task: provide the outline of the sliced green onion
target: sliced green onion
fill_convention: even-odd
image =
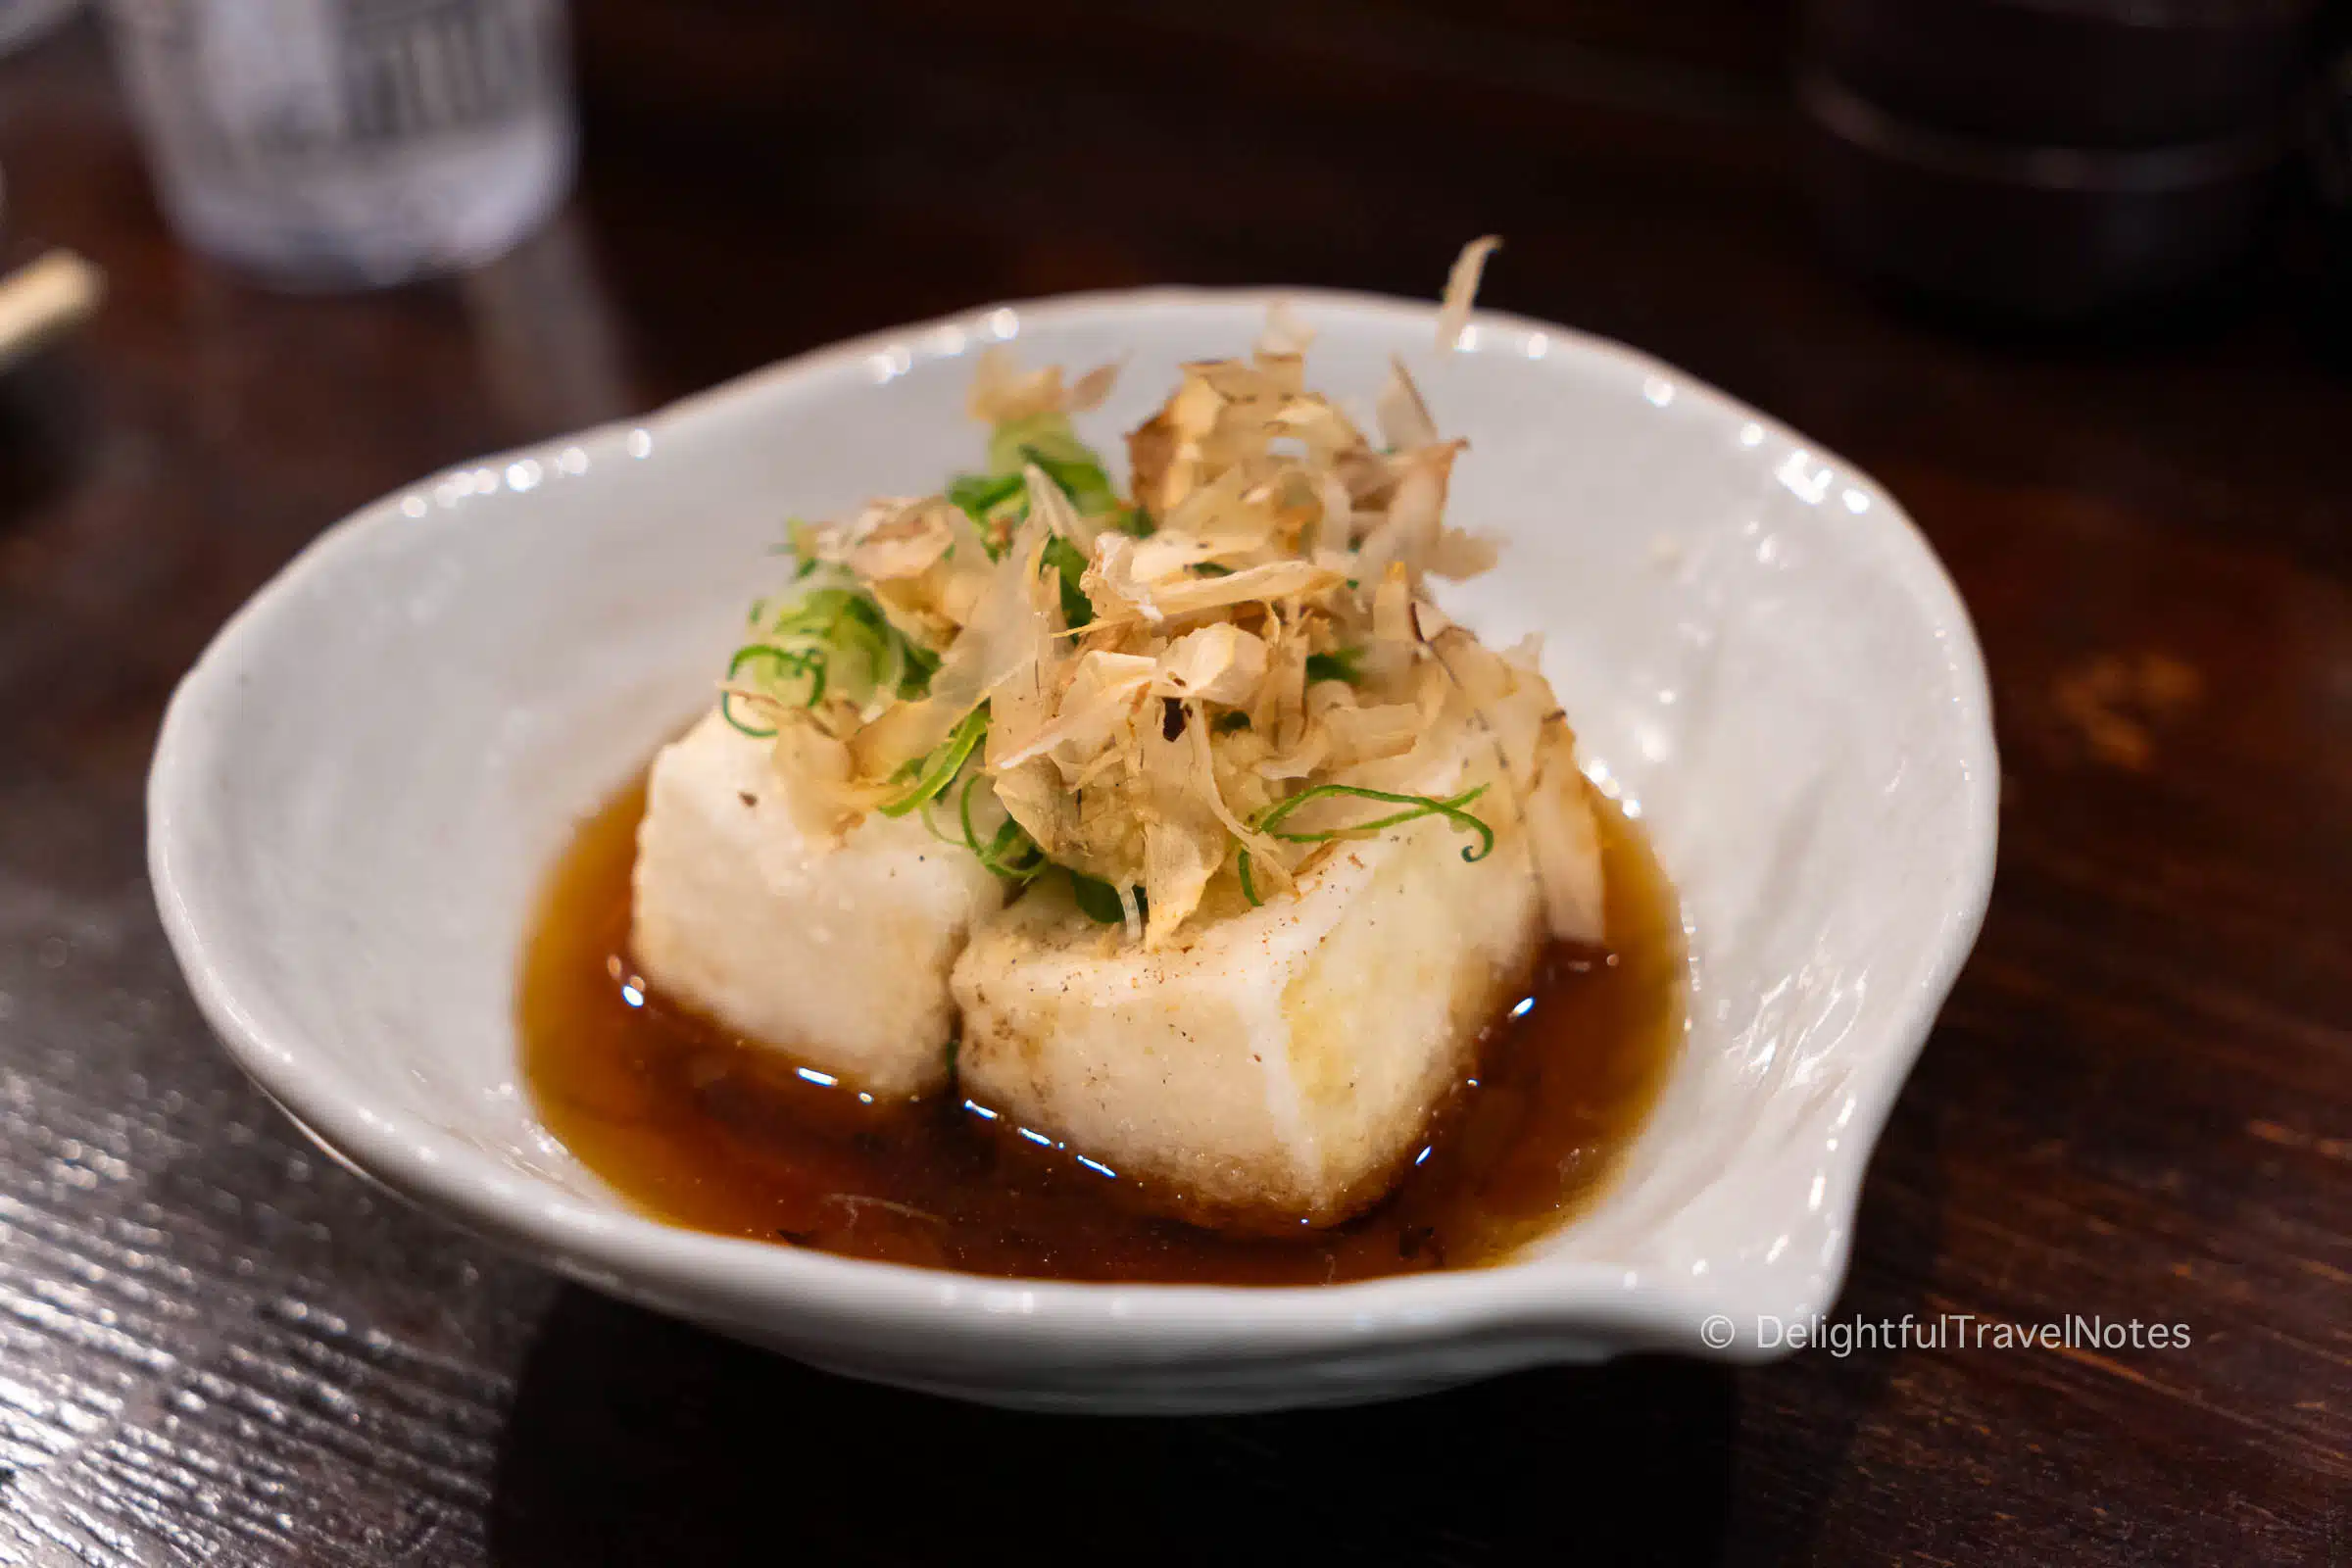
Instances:
[[[808,695],[800,706],[812,707],[821,700],[826,688],[828,661],[822,647],[792,647],[763,642],[751,644],[738,649],[731,658],[727,673],[730,680],[740,673],[746,664],[767,661],[792,676],[808,679],[810,688]]]
[[[1101,924],[1124,924],[1123,906],[1116,891],[1107,883],[1072,870],[1069,874],[1075,902],[1079,909],[1090,918]]]
[[[986,734],[989,713],[985,703],[966,715],[943,743],[915,764],[912,782],[905,793],[877,808],[887,816],[903,816],[937,796],[952,783]]]
[[[1474,863],[1493,852],[1495,836],[1487,822],[1463,808],[1485,793],[1484,784],[1449,799],[1389,792],[1343,784],[1315,785],[1261,811],[1250,825],[1268,836],[1288,842],[1310,843],[1361,836],[1429,815],[1442,815],[1458,828],[1478,834],[1481,842],[1475,849],[1463,848],[1462,860]],[[1334,829],[1304,833],[1281,831],[1278,824],[1299,808],[1316,800],[1343,797],[1364,799],[1401,806],[1406,808],[1373,820]],[[1244,894],[1254,907],[1262,903],[1254,888],[1250,851],[1245,847],[1240,853],[1237,869]]]
[[[730,725],[745,735],[754,738],[773,738],[778,733],[775,727],[759,728],[745,723],[732,712],[731,704],[737,694],[730,692],[721,693],[720,712],[723,719]]]
[[[971,816],[971,795],[983,777],[977,770],[968,777],[958,799],[958,811],[964,844],[986,869],[1009,880],[1024,883],[1044,869],[1046,862],[1041,849],[1010,813],[986,845],[980,843]]]
[[[1077,907],[1091,919],[1101,924],[1113,925],[1123,924],[1127,915],[1118,890],[1108,883],[1065,867],[1070,879]],[[1135,888],[1139,916],[1149,910],[1141,887]]]
[[[1065,414],[1045,412],[999,423],[992,432],[988,444],[989,470],[994,474],[1019,474],[1027,465],[1034,464],[1064,492],[1085,515],[1099,515],[1112,512],[1119,503],[1100,457],[1076,433]]]
[[[891,697],[921,696],[939,663],[938,656],[914,643],[889,621],[875,601],[862,590],[834,586],[812,588],[772,613],[765,628],[765,641],[779,646],[812,648],[829,655],[832,683],[854,699],[864,701],[872,692]],[[854,655],[855,664],[843,662]]]
[[[1087,558],[1070,540],[1056,535],[1048,540],[1043,553],[1043,564],[1058,571],[1060,602],[1066,627],[1074,629],[1088,625],[1097,617],[1094,606],[1079,584],[1088,565]]]
[[[1019,470],[982,475],[959,475],[949,484],[945,493],[948,500],[963,512],[985,534],[990,514],[996,508],[1023,493],[1025,480]]]
[[[986,863],[983,848],[978,839],[971,815],[971,798],[974,790],[982,780],[982,771],[976,770],[967,778],[958,798],[958,813],[963,843],[976,858],[980,858]]]
[[[903,636],[891,635],[882,639],[883,660],[874,672],[874,686],[877,693],[895,697],[905,684],[907,667],[907,642]]]
[[[1034,445],[1024,445],[1020,450],[1021,457],[1041,469],[1069,499],[1074,507],[1084,515],[1097,515],[1115,510],[1118,504],[1115,490],[1101,463],[1082,447],[1077,449],[1085,456],[1072,457],[1054,454]]]
[[[962,847],[965,841],[948,833],[938,825],[932,814],[936,800],[923,803],[917,813],[927,831],[939,842],[955,847]]]
[[[897,695],[903,698],[920,697],[927,691],[929,682],[941,664],[941,655],[901,637],[905,655],[905,672],[900,681]]]
[[[993,872],[1018,882],[1026,882],[1041,872],[1048,863],[1042,849],[1018,822],[1008,817],[980,856],[983,864]]]
[[[1361,673],[1358,663],[1363,650],[1351,648],[1307,655],[1304,665],[1304,675],[1307,682],[1335,680],[1353,685],[1360,681]]]
[[[826,685],[827,662],[823,649],[788,647],[757,642],[738,649],[732,657],[726,673],[731,680],[748,664],[763,662],[772,662],[788,675],[808,680],[810,691],[801,706],[812,706],[822,698]],[[773,726],[757,727],[734,715],[731,705],[736,693],[721,694],[720,714],[732,727],[753,738],[771,738],[778,732]]]
[[[1426,815],[1443,815],[1461,829],[1478,834],[1482,842],[1475,852],[1466,848],[1461,854],[1465,861],[1475,862],[1491,853],[1494,840],[1494,832],[1482,819],[1462,808],[1485,793],[1485,784],[1448,799],[1388,792],[1345,784],[1324,784],[1311,787],[1278,803],[1261,813],[1253,826],[1271,837],[1291,842],[1320,842],[1379,830]],[[1277,824],[1299,808],[1318,799],[1342,797],[1372,800],[1408,808],[1390,815],[1342,828],[1302,833],[1282,831]]]

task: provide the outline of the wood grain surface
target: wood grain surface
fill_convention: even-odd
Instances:
[[[1083,7],[618,5],[580,11],[589,139],[582,190],[549,232],[468,280],[356,299],[256,293],[177,248],[157,215],[96,34],[86,24],[0,65],[0,263],[68,243],[107,268],[114,292],[86,331],[0,381],[0,1564],[949,1562],[1009,1549],[1044,1562],[2352,1564],[2352,386],[2278,287],[2137,344],[2003,339],[1874,303],[1816,259],[1778,120],[1777,29],[1731,5],[1593,6],[1581,31],[1544,6],[1272,5],[1250,15],[1145,4],[1105,21]],[[1395,1407],[1172,1423],[1016,1417],[844,1383],[564,1286],[389,1200],[305,1145],[209,1040],[166,954],[143,872],[143,770],[172,684],[233,607],[316,532],[356,506],[440,465],[639,409],[825,340],[1003,296],[1151,281],[1321,283],[1427,294],[1463,236],[1502,231],[1488,302],[1626,339],[1761,406],[1876,473],[1912,511],[1959,580],[1989,654],[2005,767],[2000,877],[1984,938],[1874,1160],[1841,1317],[2117,1318],[2187,1325],[2184,1349],[1814,1349],[1752,1371],[1665,1358],[1524,1375]]]

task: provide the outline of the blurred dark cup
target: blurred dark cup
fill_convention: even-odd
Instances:
[[[1808,0],[1798,99],[1805,124],[1810,187],[1829,245],[1862,273],[1904,290],[2007,319],[2053,323],[2125,319],[2178,305],[2227,275],[2260,238],[2282,167],[2296,149],[2313,63],[2317,0]]]

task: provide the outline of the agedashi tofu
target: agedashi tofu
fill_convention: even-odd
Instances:
[[[805,834],[785,793],[797,786],[771,765],[769,745],[739,732],[714,711],[658,756],[651,772],[634,871],[633,956],[648,979],[665,995],[739,1033],[878,1096],[913,1096],[941,1088],[950,1077],[949,1047],[957,1026],[947,975],[975,919],[1003,903],[1002,883],[962,850],[944,844],[917,817],[869,814],[835,844]]]
[[[1485,1033],[1530,986],[1544,946],[1605,943],[1608,904],[1592,799],[1537,641],[1493,648],[1442,611],[1434,584],[1490,570],[1498,544],[1446,520],[1450,479],[1469,443],[1444,437],[1400,361],[1375,402],[1376,433],[1305,381],[1303,324],[1278,315],[1247,358],[1189,361],[1159,411],[1129,433],[1124,487],[1072,423],[1107,394],[1116,368],[1020,370],[1002,350],[980,358],[969,408],[989,428],[987,466],[928,494],[878,496],[848,517],[789,523],[790,586],[753,606],[724,673],[720,708],[655,762],[635,869],[634,956],[658,991],[857,1089],[902,1097],[952,1091],[987,1116],[937,1118],[960,1139],[1013,1132],[1016,1158],[1045,1146],[1117,1179],[1119,1200],[1214,1228],[1263,1234],[1332,1226],[1381,1200],[1428,1147],[1437,1111],[1475,1069]],[[951,1231],[969,1210],[845,1191],[838,1204]],[[1465,249],[1440,316],[1440,346],[1457,336],[1492,240]],[[964,1151],[1011,1191],[1022,1179],[997,1150]]]
[[[1464,862],[1462,834],[1427,817],[1376,839],[1343,843],[1299,880],[1297,896],[1200,913],[1173,943],[1149,950],[1078,909],[1063,883],[1043,883],[980,927],[953,972],[964,1028],[957,1072],[972,1099],[1142,1184],[1149,1205],[1202,1223],[1256,1229],[1335,1223],[1378,1199],[1416,1152],[1431,1112],[1471,1065],[1479,1034],[1529,976],[1542,932],[1538,888],[1523,834],[1507,827],[1485,859]]]

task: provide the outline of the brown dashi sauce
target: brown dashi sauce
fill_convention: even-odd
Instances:
[[[1344,1225],[1269,1239],[1231,1237],[1138,1211],[1129,1182],[1105,1180],[1066,1151],[1041,1149],[950,1092],[923,1101],[872,1103],[851,1089],[808,1082],[783,1054],[745,1041],[650,992],[627,958],[631,867],[645,793],[636,786],[584,824],[548,884],[526,951],[518,1003],[525,1076],[546,1125],[592,1170],[641,1209],[681,1226],[862,1257],[999,1276],[1098,1281],[1272,1285],[1318,1284],[1489,1263],[1556,1226],[1600,1191],[1644,1120],[1684,1035],[1685,964],[1679,909],[1635,824],[1601,802],[1609,949],[1553,947],[1543,956],[1528,994],[1488,1028],[1475,1076],[1462,1081],[1435,1120],[1419,1160],[1380,1204]]]

